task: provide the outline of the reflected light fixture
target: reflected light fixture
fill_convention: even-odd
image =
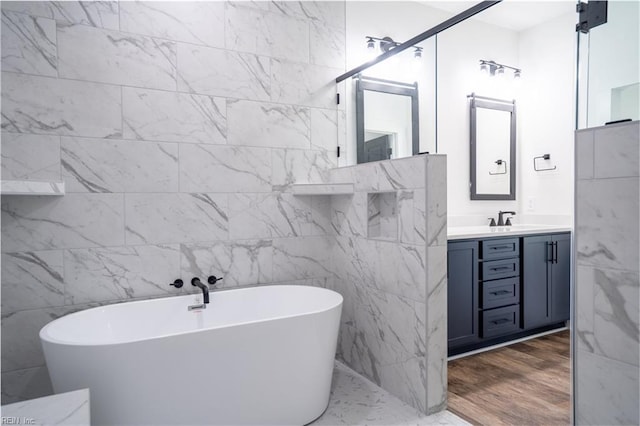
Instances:
[[[480,70],[482,74],[487,74],[491,76],[505,77],[506,75],[505,69],[513,70],[513,79],[520,79],[522,70],[505,64],[501,64],[491,60],[484,60],[480,59]]]
[[[376,44],[378,44],[379,50],[380,52],[385,53],[389,51],[402,44],[402,42],[398,42],[394,40],[390,37],[386,36],[382,38],[371,36],[365,36],[368,51],[373,52],[377,51]],[[422,59],[422,54],[423,48],[418,46],[414,46],[414,59]]]

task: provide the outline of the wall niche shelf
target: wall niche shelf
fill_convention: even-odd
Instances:
[[[1,193],[3,196],[10,195],[33,195],[56,196],[61,196],[65,195],[65,182],[39,181],[30,181],[8,180],[1,180]]]
[[[331,183],[327,184],[293,184],[291,187],[292,193],[299,196],[318,195],[346,195],[354,193],[354,185],[351,183]]]

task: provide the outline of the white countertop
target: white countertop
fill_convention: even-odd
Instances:
[[[14,422],[5,424],[38,425],[90,425],[89,390],[83,389],[75,391],[43,397],[2,406],[2,420],[9,418]]]
[[[506,237],[552,233],[557,232],[568,232],[572,231],[571,226],[563,225],[531,225],[517,224],[517,225],[497,227],[491,227],[487,225],[481,226],[471,226],[449,227],[447,233],[448,240],[453,240],[477,238],[496,237]]]

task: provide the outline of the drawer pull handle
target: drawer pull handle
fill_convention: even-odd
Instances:
[[[496,268],[491,268],[492,271],[496,271],[509,270],[514,269],[511,267],[494,267]]]
[[[501,246],[493,246],[489,248],[493,250],[510,249],[511,247],[512,246],[505,245]]]
[[[506,323],[511,322],[509,319],[503,318],[504,319],[500,319],[491,321],[494,325],[498,325]]]
[[[491,295],[495,295],[495,296],[507,294],[511,293],[510,291],[506,290],[499,290],[501,291],[490,292]]]

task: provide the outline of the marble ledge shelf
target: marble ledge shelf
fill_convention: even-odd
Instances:
[[[64,182],[38,181],[28,181],[4,180],[1,183],[1,195],[36,195],[59,196],[63,196],[65,193],[65,186]]]
[[[334,183],[332,184],[294,184],[291,186],[291,190],[294,195],[304,196],[311,195],[346,195],[354,193],[354,185],[351,183]]]

